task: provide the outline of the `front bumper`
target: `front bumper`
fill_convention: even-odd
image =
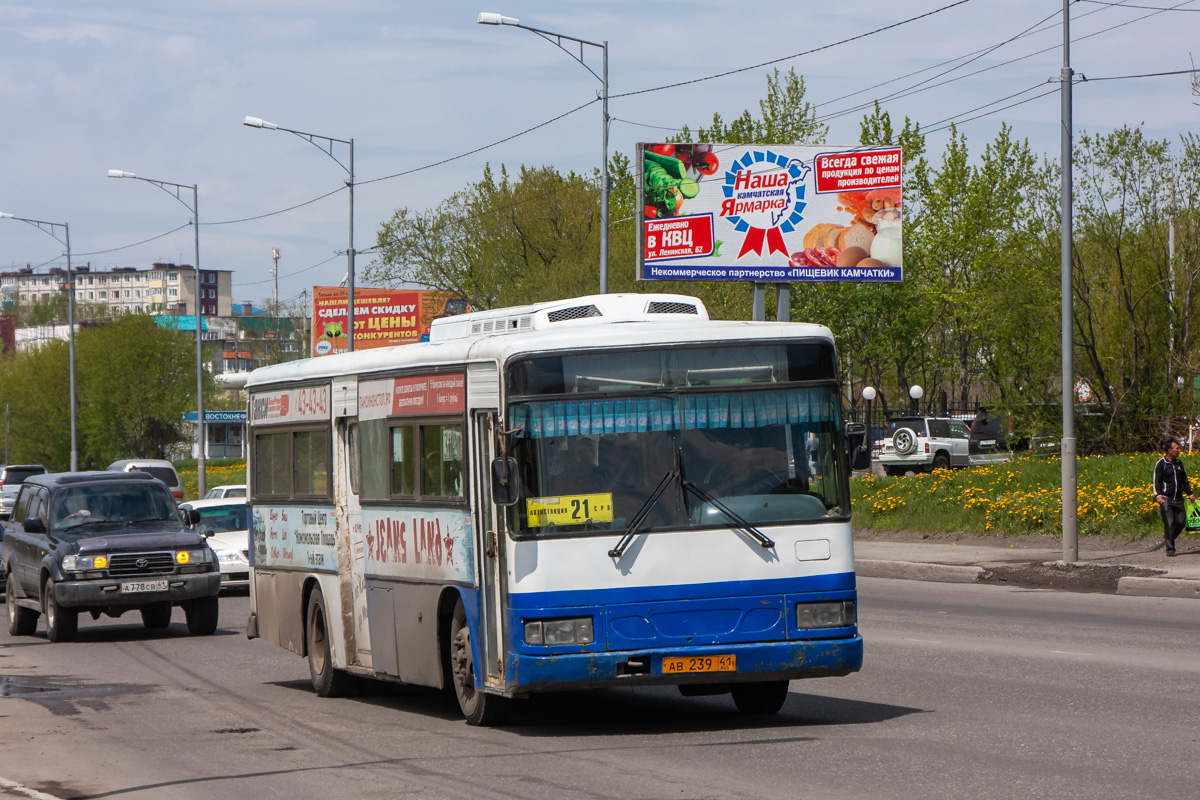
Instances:
[[[54,589],[56,603],[62,607],[136,607],[165,602],[176,604],[193,599],[218,595],[222,585],[220,572],[161,576],[146,576],[138,580],[153,580],[167,578],[169,588],[165,591],[120,593],[121,579],[100,579],[77,581],[66,581],[55,584]]]
[[[628,685],[723,683],[842,676],[861,670],[863,658],[863,639],[857,635],[836,639],[719,645],[659,650],[581,653],[560,655],[539,655],[517,654],[510,656],[508,693],[519,695],[536,691]],[[668,675],[663,673],[663,657],[732,655],[736,657],[737,671],[674,674]]]

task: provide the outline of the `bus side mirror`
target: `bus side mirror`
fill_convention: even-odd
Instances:
[[[499,506],[511,506],[516,504],[518,495],[517,476],[517,465],[515,459],[511,457],[494,459],[491,466],[492,478],[492,498],[494,503]]]

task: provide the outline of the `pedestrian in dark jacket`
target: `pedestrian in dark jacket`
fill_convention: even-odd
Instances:
[[[1164,456],[1155,464],[1153,476],[1153,489],[1156,500],[1159,504],[1164,527],[1164,541],[1167,556],[1176,556],[1175,541],[1184,528],[1186,520],[1184,501],[1185,497],[1195,502],[1185,470],[1179,456],[1181,449],[1178,439],[1167,439]]]

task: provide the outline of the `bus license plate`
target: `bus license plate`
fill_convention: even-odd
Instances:
[[[662,674],[680,674],[684,673],[736,671],[736,655],[720,655],[689,657],[668,657],[663,659]]]
[[[120,583],[120,593],[134,593],[164,591],[168,591],[168,582],[165,578],[160,580],[140,581],[129,581]]]

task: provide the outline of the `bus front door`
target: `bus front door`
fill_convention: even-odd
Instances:
[[[505,536],[501,514],[493,502],[491,487],[491,461],[498,455],[496,443],[498,432],[496,415],[494,411],[476,413],[474,423],[478,453],[475,481],[478,514],[476,550],[480,555],[480,605],[481,655],[485,665],[482,675],[484,685],[502,689],[504,682],[503,669],[504,636],[503,611],[504,550]]]

